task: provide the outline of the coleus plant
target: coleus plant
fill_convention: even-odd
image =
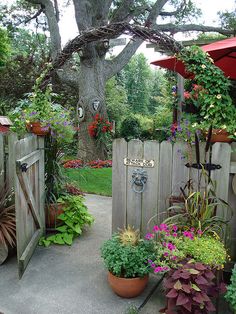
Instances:
[[[225,288],[223,284],[217,285],[215,282],[215,276],[212,270],[207,266],[199,262],[195,263],[191,259],[186,259],[180,264],[179,268],[170,270],[167,274],[164,284],[167,300],[167,307],[159,312],[170,314],[174,314],[178,313],[185,314],[206,314],[216,310],[210,298],[218,296],[219,293],[224,291]]]

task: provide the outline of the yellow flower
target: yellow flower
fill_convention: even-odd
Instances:
[[[27,120],[26,119],[26,123],[29,123],[31,121]]]
[[[224,125],[223,124],[222,129],[226,129],[227,127],[228,126]]]
[[[201,68],[204,69],[206,68],[206,65],[202,64],[204,65],[201,65]]]
[[[234,136],[236,136],[236,132],[235,131]]]
[[[222,97],[219,93],[216,97],[217,99],[221,99]]]

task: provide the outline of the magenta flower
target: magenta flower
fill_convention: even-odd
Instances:
[[[175,245],[171,244],[173,243],[168,243],[167,248],[171,251],[175,250],[176,249]]]
[[[150,240],[155,237],[154,236],[152,233],[148,233],[145,235],[145,239]]]
[[[177,237],[178,235],[175,231],[172,235],[173,237]]]
[[[172,256],[171,258],[172,260],[176,260],[177,258],[177,256]]]
[[[155,232],[158,232],[160,230],[158,226],[159,225],[155,225],[153,228],[154,233]]]
[[[176,232],[178,229],[179,228],[175,225],[173,225],[172,228],[172,230]]]
[[[169,253],[168,252],[164,252],[163,256],[164,254],[164,257],[168,257]]]
[[[202,235],[204,233],[200,230],[197,231],[198,235]]]
[[[168,231],[168,226],[165,224],[160,224],[160,230],[163,231]]]

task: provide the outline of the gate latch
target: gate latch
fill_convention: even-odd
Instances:
[[[145,189],[147,180],[148,178],[147,171],[146,171],[142,169],[137,169],[133,171],[132,176],[132,190],[136,193],[143,193]]]
[[[28,167],[27,163],[24,163],[20,165],[20,168],[22,172],[26,172],[27,170],[27,165]]]

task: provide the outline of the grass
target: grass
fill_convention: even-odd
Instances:
[[[108,196],[112,196],[112,168],[93,169],[89,168],[84,168],[80,169],[65,169],[66,174],[74,184],[80,188],[80,190],[86,193],[96,194],[101,195]]]

